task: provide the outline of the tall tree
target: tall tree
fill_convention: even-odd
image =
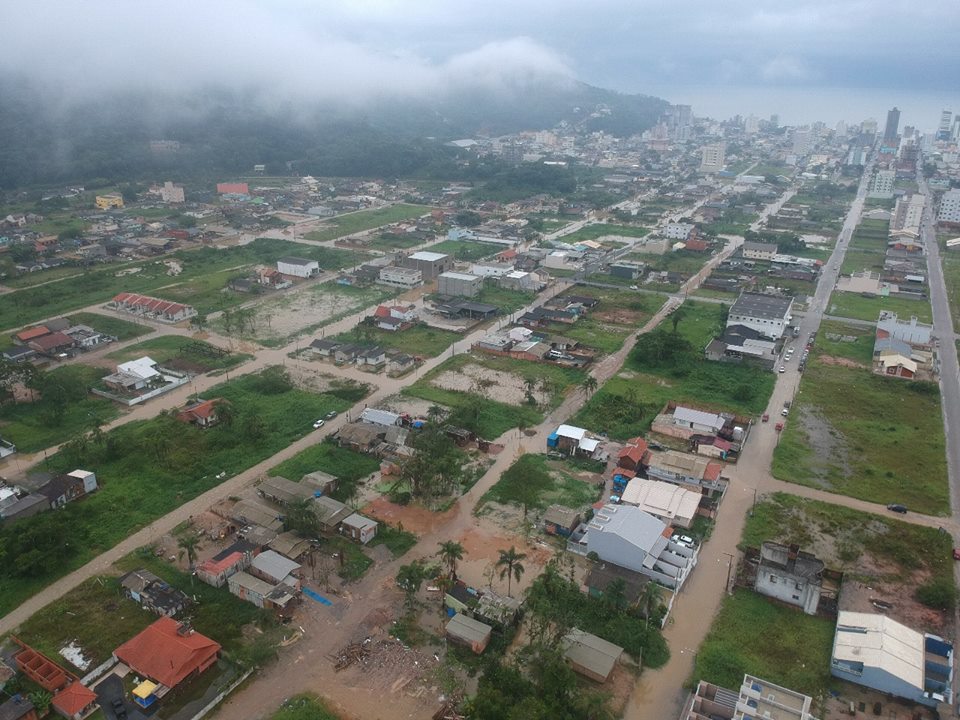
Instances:
[[[499,558],[496,564],[500,569],[500,580],[506,578],[508,582],[508,596],[511,595],[512,580],[515,579],[519,582],[526,569],[520,562],[526,558],[526,554],[516,550],[514,545],[508,551],[499,550]]]
[[[185,554],[187,558],[189,566],[192,570],[197,557],[197,548],[200,543],[200,538],[195,534],[185,534],[180,537],[177,544],[181,551],[180,553],[181,557]]]
[[[285,529],[295,532],[304,537],[315,538],[319,536],[320,528],[319,519],[314,511],[314,502],[309,498],[302,498],[291,502],[285,507],[284,522]]]
[[[592,395],[596,390],[598,386],[598,380],[592,374],[587,374],[581,384],[581,388],[583,389],[585,395]]]
[[[439,545],[439,549],[436,555],[441,558],[448,570],[448,577],[455,578],[458,561],[463,559],[465,550],[463,546],[459,543],[453,540],[444,542]]]

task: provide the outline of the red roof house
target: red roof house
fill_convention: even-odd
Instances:
[[[219,643],[188,628],[170,617],[162,617],[114,651],[114,656],[139,674],[168,688],[173,688],[189,677],[202,672],[217,662],[221,647]]]
[[[79,682],[74,682],[53,696],[52,705],[56,712],[62,716],[73,720],[77,720],[86,715],[88,710],[97,700],[97,694]]]
[[[193,424],[202,427],[209,427],[217,423],[218,419],[217,412],[217,405],[222,401],[218,398],[208,400],[203,400],[189,405],[177,414],[177,419],[182,422]]]
[[[41,325],[26,329],[14,335],[14,338],[20,343],[24,344],[31,340],[50,334],[50,330],[46,327]]]
[[[715,462],[709,462],[705,468],[703,476],[704,480],[714,482],[718,480],[720,476],[723,467],[722,464]]]
[[[637,437],[629,440],[618,455],[618,467],[624,469],[630,470],[635,472],[643,463],[643,458],[648,448],[647,443],[643,438]]]
[[[55,353],[74,346],[75,342],[72,338],[61,332],[55,332],[34,338],[27,343],[28,347],[39,353]]]
[[[698,252],[704,252],[709,249],[709,244],[703,240],[695,239],[688,239],[685,244],[685,249],[689,251]]]

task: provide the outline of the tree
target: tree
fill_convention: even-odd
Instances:
[[[197,331],[203,331],[207,327],[208,321],[206,314],[200,313],[192,317],[190,321],[190,325]]]
[[[598,386],[598,380],[593,375],[587,374],[581,384],[584,394],[588,396],[593,394],[596,390]]]
[[[428,575],[425,564],[422,560],[418,560],[400,567],[396,576],[396,584],[405,592],[405,601],[408,608],[412,608],[415,601],[416,595]]]
[[[457,225],[468,227],[474,227],[482,223],[482,218],[480,214],[474,211],[467,210],[463,210],[455,214],[454,219]]]
[[[499,577],[502,581],[505,577],[508,582],[508,596],[511,596],[511,585],[514,578],[519,582],[526,569],[520,562],[526,558],[526,553],[517,552],[514,545],[508,551],[499,550],[499,558],[496,564],[500,571]]]
[[[672,312],[671,316],[672,332],[677,335],[679,322],[684,319],[686,314],[686,310],[683,306],[679,306]]]
[[[189,567],[192,570],[197,557],[197,548],[200,543],[200,537],[194,534],[185,534],[178,538],[178,546],[180,550],[179,556],[181,557],[185,554],[187,558]]]
[[[28,698],[36,710],[38,716],[42,717],[46,715],[52,702],[53,696],[50,692],[42,689],[38,689],[28,694]]]
[[[440,557],[447,567],[448,571],[448,575],[451,579],[456,577],[457,562],[463,559],[464,555],[464,547],[459,543],[455,541],[445,541],[439,545],[440,550],[435,554]]]
[[[718,321],[715,336],[718,337],[724,336],[729,316],[729,307],[724,303],[719,304]]]
[[[318,537],[320,530],[319,519],[313,509],[314,503],[310,498],[302,498],[291,502],[285,507],[284,524],[285,529],[293,531],[304,537],[314,538]]]
[[[645,618],[645,625],[649,628],[649,621],[651,617],[659,608],[662,603],[662,598],[659,586],[656,582],[648,581],[644,586],[638,599],[638,605]]]

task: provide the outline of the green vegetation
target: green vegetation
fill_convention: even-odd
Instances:
[[[659,271],[666,271],[679,273],[685,277],[689,277],[700,271],[710,258],[708,253],[698,253],[686,250],[673,251],[660,256],[654,256],[639,254],[631,254],[633,259],[641,258],[641,260],[649,263],[649,269]]]
[[[550,166],[539,163],[523,163],[518,165],[503,168],[496,171],[479,187],[471,191],[468,195],[473,200],[491,200],[499,202],[508,202],[544,193],[556,196],[566,196],[577,191],[577,179],[571,167]]]
[[[856,227],[850,242],[850,248],[869,250],[885,253],[889,237],[890,225],[889,221],[865,219]]]
[[[832,568],[855,574],[861,582],[901,587],[923,582],[917,589],[918,599],[934,608],[945,609],[944,605],[952,606],[956,590],[944,592],[943,587],[953,588],[952,538],[937,529],[784,493],[774,493],[757,504],[745,525],[741,547],[757,547],[766,540],[798,545],[802,548],[818,547],[817,554]],[[825,549],[824,540],[832,541],[832,547]],[[868,563],[863,561],[864,555],[871,559]],[[915,552],[918,547],[924,548],[924,552]]]
[[[462,337],[456,333],[439,329],[420,323],[406,330],[394,331],[383,330],[375,326],[372,320],[366,319],[351,330],[337,335],[333,339],[348,342],[364,342],[379,345],[385,348],[397,350],[412,355],[422,357],[437,357]]]
[[[426,242],[426,238],[416,233],[398,233],[382,232],[365,247],[372,249],[386,251],[411,248]]]
[[[593,482],[577,478],[566,470],[562,462],[548,461],[545,455],[526,454],[513,463],[484,495],[478,505],[478,511],[487,502],[510,503],[522,506],[525,514],[529,508],[543,509],[555,503],[574,508],[590,505],[598,499],[598,490]]]
[[[341,215],[324,221],[324,225],[331,225],[332,227],[307,233],[306,238],[311,240],[326,241],[393,223],[414,219],[430,212],[431,207],[406,204],[396,204],[388,207],[362,211]]]
[[[116,544],[149,523],[232,476],[277,453],[311,430],[312,421],[331,410],[343,411],[354,404],[330,393],[317,395],[294,388],[285,371],[277,366],[211,388],[206,397],[225,399],[219,424],[206,430],[178,422],[173,414],[163,413],[152,420],[127,423],[107,433],[93,433],[68,442],[44,466],[53,473],[88,467],[96,468],[100,488],[96,493],[59,511],[40,514],[0,529],[0,613],[4,613],[28,596]]]
[[[392,527],[384,523],[380,523],[378,528],[376,537],[366,545],[370,548],[381,545],[386,546],[395,559],[401,557],[416,545],[418,540],[416,535],[407,531]]]
[[[501,251],[503,247],[480,242],[461,240],[446,240],[427,247],[427,251],[451,255],[458,260],[468,262],[480,260],[491,256]]]
[[[824,320],[820,326],[812,353],[815,357],[826,356],[844,359],[859,363],[869,368],[872,364],[875,333],[874,329],[832,320]],[[799,349],[800,344],[798,340],[794,345]]]
[[[704,680],[725,687],[739,687],[746,672],[775,683],[815,697],[824,693],[830,682],[830,661],[834,632],[834,622],[827,618],[806,615],[793,608],[777,604],[748,590],[738,588],[732,596],[726,597],[708,635],[697,653],[692,684]]]
[[[154,332],[152,327],[113,317],[89,312],[78,312],[69,316],[69,321],[73,324],[82,324],[91,327],[96,331],[116,337],[120,342],[136,338]]]
[[[928,299],[915,300],[910,298],[890,297],[868,297],[855,293],[835,291],[831,296],[826,314],[854,319],[876,322],[881,310],[896,312],[900,317],[907,318],[917,316],[919,321],[928,323],[932,321],[932,312]]]
[[[232,368],[249,360],[252,356],[248,354],[228,351],[222,357],[217,353],[221,349],[202,341],[194,340],[180,336],[167,335],[150,339],[110,353],[106,356],[118,362],[123,362],[147,355],[162,366],[202,373]]]
[[[334,439],[327,437],[324,441],[306,449],[269,470],[269,475],[284,477],[298,483],[304,475],[316,471],[325,472],[338,478],[338,486],[331,494],[334,498],[343,501],[355,496],[359,480],[379,471],[379,462],[375,457],[339,447]]]
[[[120,414],[116,405],[109,400],[91,395],[88,389],[108,372],[103,369],[79,364],[60,366],[49,372],[41,372],[29,383],[35,390],[39,400],[20,403],[10,400],[0,405],[0,434],[7,440],[15,444],[20,452],[36,452],[60,443],[110,421]]]
[[[942,245],[940,255],[943,274],[949,301],[953,325],[955,330],[960,330],[960,257],[955,249],[946,250]]]
[[[574,244],[588,240],[595,240],[604,236],[620,236],[640,238],[644,237],[650,232],[650,228],[615,224],[589,224],[576,231],[563,236],[561,240],[566,243]]]
[[[0,328],[18,327],[43,318],[65,313],[98,302],[105,302],[122,291],[152,293],[165,298],[177,297],[177,287],[195,281],[209,290],[203,279],[220,272],[225,283],[226,271],[233,270],[239,275],[244,267],[260,263],[273,264],[280,256],[293,255],[318,260],[324,270],[336,270],[356,264],[366,257],[365,253],[322,247],[313,247],[282,240],[260,238],[246,245],[222,249],[207,247],[178,251],[162,259],[99,267],[86,272],[68,282],[58,283],[55,292],[45,286],[27,288],[0,296]],[[172,259],[183,268],[175,276],[167,263]]]
[[[536,294],[503,288],[495,285],[485,284],[481,291],[475,299],[478,302],[487,303],[499,307],[503,314],[510,314],[526,306],[535,299]]]
[[[329,551],[331,550],[337,553],[337,574],[345,580],[350,581],[358,580],[373,564],[373,560],[365,554],[361,546],[343,536],[335,536],[330,538],[323,538],[323,547]]]
[[[330,710],[320,698],[312,695],[302,694],[285,700],[278,711],[271,716],[269,720],[340,720],[338,716]]]
[[[844,259],[841,265],[840,272],[847,275],[864,271],[881,272],[883,269],[885,256],[882,252],[870,250],[861,250],[853,248],[849,248],[844,255]]]
[[[788,423],[774,454],[772,473],[781,479],[879,503],[901,503],[916,511],[939,515],[949,513],[949,499],[939,387],[934,383],[886,378],[865,370],[823,364],[815,360],[808,365]]]
[[[753,367],[706,361],[702,349],[719,328],[722,318],[723,306],[688,301],[668,318],[669,329],[663,325],[639,337],[622,371],[607,382],[573,418],[573,423],[599,431],[604,431],[614,438],[622,440],[646,432],[655,416],[668,401],[686,402],[749,415],[759,414],[765,408],[776,380],[772,373]]]

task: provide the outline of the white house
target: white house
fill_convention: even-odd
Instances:
[[[793,319],[791,313],[793,301],[792,297],[777,296],[748,292],[742,292],[728,313],[727,327],[734,325],[742,325],[752,328],[767,337],[774,339],[781,338]]]
[[[684,241],[688,239],[695,226],[688,223],[668,223],[663,229],[660,234],[668,239]]]
[[[767,261],[773,261],[778,252],[778,247],[776,244],[747,241],[742,244],[742,255],[745,259]]]
[[[277,261],[277,269],[282,275],[304,278],[317,277],[321,271],[318,261],[289,256],[281,258]]]
[[[720,415],[680,406],[674,408],[673,417],[674,425],[706,434],[716,434],[725,426],[726,420]]]

